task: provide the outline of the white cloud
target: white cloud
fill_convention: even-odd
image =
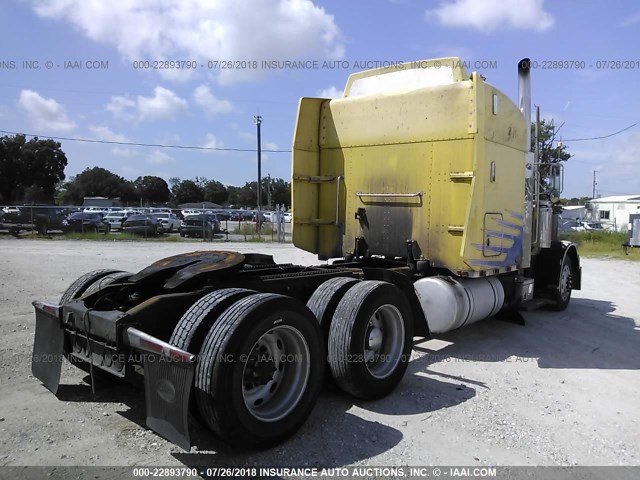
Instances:
[[[332,15],[309,0],[243,0],[241,9],[236,0],[203,1],[195,0],[123,0],[112,2],[77,0],[31,0],[35,12],[40,16],[69,22],[94,41],[115,47],[126,60],[143,59],[182,59],[195,60],[202,66],[209,60],[216,61],[278,60],[306,58],[338,59],[344,57],[344,48],[341,42],[341,35]],[[210,70],[224,83],[256,78],[260,71],[252,68]],[[176,76],[172,70],[159,70],[167,78]]]
[[[274,142],[265,142],[264,144],[263,142],[262,148],[265,150],[278,150],[279,148],[278,144]]]
[[[119,147],[114,147],[111,151],[115,156],[124,157],[132,157],[136,155],[136,153],[133,148]]]
[[[154,96],[148,97],[138,95],[135,100],[128,96],[112,96],[106,108],[116,118],[129,121],[145,121],[174,119],[180,111],[185,111],[188,105],[187,101],[179,97],[172,91],[157,85],[154,90]]]
[[[193,91],[193,98],[196,104],[200,106],[204,110],[207,115],[211,115],[221,113],[227,113],[233,111],[233,106],[231,101],[219,99],[213,95],[209,87],[205,85],[200,85]]]
[[[163,165],[176,162],[170,155],[160,150],[156,149],[150,153],[146,155],[146,159],[147,163],[157,165]]]
[[[107,127],[99,125],[92,125],[88,127],[94,139],[99,140],[113,142],[130,142],[131,140],[123,134],[116,133]],[[111,151],[113,155],[121,157],[132,157],[135,153],[133,148],[117,146],[119,147],[113,147]]]
[[[218,149],[220,148],[224,148],[224,142],[218,139],[214,134],[210,133],[208,133],[205,138],[205,142],[202,146],[206,148],[214,148]]]
[[[187,109],[187,102],[168,89],[159,86],[154,89],[154,97],[149,97],[137,96],[137,103],[140,120],[150,120],[171,119],[175,117],[179,112]]]
[[[317,91],[316,94],[318,98],[328,98],[332,99],[337,98],[341,98],[343,95],[343,90],[340,90],[334,86],[330,86],[330,87]]]
[[[528,30],[544,31],[552,27],[555,21],[552,15],[543,9],[545,0],[452,0],[444,2],[437,8],[426,12],[427,19],[435,19],[445,26],[452,27],[470,27],[482,32],[490,32],[501,29]]]
[[[126,120],[135,120],[135,115],[130,111],[136,107],[136,102],[129,98],[121,96],[112,96],[110,101],[106,107],[107,111],[111,112],[115,118]]]
[[[46,99],[33,90],[22,90],[20,94],[18,103],[21,108],[25,110],[35,128],[48,132],[68,132],[74,130],[76,126],[74,122],[68,117],[62,106],[52,98]]]
[[[92,134],[94,139],[99,140],[105,141],[122,142],[131,142],[125,135],[116,133],[112,131],[112,130],[105,126],[100,126],[90,125],[89,130]]]

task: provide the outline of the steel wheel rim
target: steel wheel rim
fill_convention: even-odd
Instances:
[[[571,271],[570,266],[565,264],[562,269],[560,280],[560,294],[563,301],[565,301],[568,299],[571,292]]]
[[[364,344],[364,362],[370,374],[375,378],[382,379],[391,375],[399,364],[403,355],[405,331],[403,317],[399,310],[394,305],[386,304],[379,307],[370,318],[365,331]]]
[[[242,394],[246,407],[253,417],[261,421],[274,422],[285,418],[297,405],[305,392],[310,373],[310,357],[308,344],[301,332],[292,326],[285,325],[274,328],[262,335],[252,348],[244,366],[242,380]]]

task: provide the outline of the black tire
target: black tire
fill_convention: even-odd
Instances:
[[[213,325],[204,342],[196,369],[196,400],[201,417],[218,436],[234,446],[244,448],[264,448],[281,442],[296,432],[310,414],[322,388],[324,361],[320,327],[307,307],[293,298],[275,294],[263,293],[249,296],[240,300],[226,310]],[[274,347],[280,354],[272,355]]]
[[[89,273],[82,276],[68,288],[62,298],[64,299],[66,295],[70,295],[67,301],[93,294],[116,280],[132,275],[128,272],[115,270],[97,270]],[[76,358],[65,352],[65,358],[73,365],[89,374],[90,372],[90,366],[89,362]],[[112,381],[116,378],[99,368],[94,368],[94,375],[102,381]],[[61,300],[61,304],[66,302]],[[86,276],[86,280],[82,279]]]
[[[333,377],[342,390],[358,398],[370,400],[383,397],[393,391],[403,377],[409,361],[412,345],[413,327],[409,304],[405,296],[399,288],[389,283],[380,281],[362,281],[351,287],[345,294],[336,309],[330,328],[328,343],[328,359]],[[365,342],[372,348],[365,349]]]
[[[64,304],[70,301],[78,298],[84,294],[84,293],[93,283],[110,274],[119,273],[119,270],[105,269],[88,272],[77,279],[67,288],[67,289],[61,297],[60,304]]]
[[[179,231],[180,237],[183,237],[184,239],[185,235],[185,232],[181,230]]]
[[[573,262],[566,254],[563,258],[556,287],[552,293],[553,303],[549,308],[555,311],[564,311],[568,306],[571,298],[572,286],[572,278]]]
[[[337,277],[328,280],[321,284],[314,292],[307,303],[308,308],[312,311],[320,324],[323,336],[325,351],[325,358],[328,358],[328,341],[330,326],[336,309],[340,301],[349,289],[359,281],[357,279],[348,277]],[[332,378],[331,369],[327,367],[325,377],[325,381],[331,382]]]
[[[48,233],[48,226],[46,222],[44,222],[39,224],[38,224],[36,228],[38,233],[41,235],[47,235]]]
[[[207,334],[218,317],[229,307],[243,298],[258,292],[241,288],[226,288],[209,293],[198,300],[186,311],[174,329],[170,339],[169,343],[181,349],[197,355],[200,351]]]
[[[82,294],[81,296],[88,296],[98,291],[117,280],[119,280],[132,275],[130,272],[122,271],[113,271],[113,272],[98,279],[91,284],[89,286]]]

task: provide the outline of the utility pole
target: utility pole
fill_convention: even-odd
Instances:
[[[256,221],[256,225],[258,230],[258,234],[260,233],[261,213],[261,129],[262,117],[258,115],[254,117],[254,121],[256,125],[257,129],[257,193],[257,208],[258,208]]]
[[[270,174],[268,174],[267,177],[267,193],[268,209],[271,210],[271,183]]]
[[[593,180],[592,195],[592,199],[595,199],[596,197],[596,187],[597,183],[596,176],[597,171],[595,169],[593,172]]]

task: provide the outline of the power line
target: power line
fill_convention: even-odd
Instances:
[[[592,137],[572,139],[566,139],[562,140],[562,143],[567,142],[588,141],[608,138],[619,134],[624,132],[632,128],[640,123],[640,121],[638,121],[620,130],[607,135]]]
[[[253,149],[217,147],[207,147],[183,145],[176,145],[158,144],[116,141],[101,140],[54,136],[22,133],[0,130],[0,133],[14,135],[24,135],[28,137],[48,138],[56,140],[73,141],[91,143],[146,147],[183,149],[195,150],[214,151],[252,152],[256,152],[258,149]],[[267,149],[263,149],[264,152],[277,153],[291,153],[291,150]]]

